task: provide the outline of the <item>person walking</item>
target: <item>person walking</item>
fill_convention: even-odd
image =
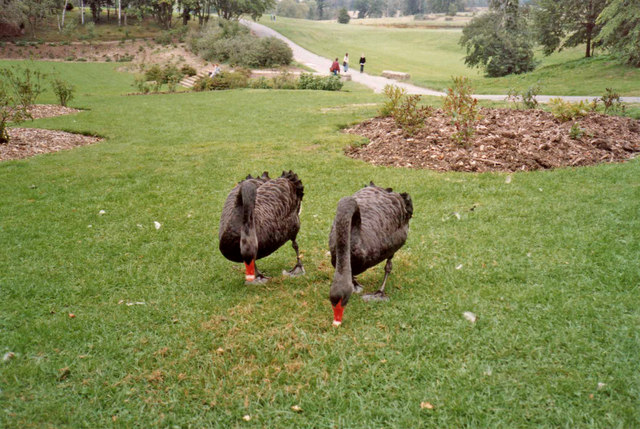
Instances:
[[[337,56],[330,67],[330,73],[331,71],[334,75],[338,75],[338,74],[340,70],[340,67]]]
[[[345,74],[348,70],[349,68],[349,55],[350,54],[346,53],[343,59],[343,67]]]
[[[363,73],[365,62],[366,64],[366,59],[364,53],[362,53],[359,61],[360,69],[360,73]]]

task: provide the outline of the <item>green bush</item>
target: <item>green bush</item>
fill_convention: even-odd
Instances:
[[[234,22],[209,25],[192,37],[190,41],[191,49],[208,61],[226,63],[233,66],[254,67],[273,67],[290,64],[292,60],[292,51],[286,43],[274,37],[260,39],[250,34],[246,28]]]
[[[271,80],[263,76],[256,79],[252,79],[249,83],[249,87],[255,89],[273,89],[273,85]]]
[[[622,102],[620,96],[616,91],[611,88],[606,88],[605,93],[600,99],[603,103],[604,107],[604,111],[607,115],[609,113],[620,114],[624,114],[626,110],[626,106]]]
[[[170,80],[178,81],[178,83],[183,76],[182,70],[178,69],[176,65],[170,64],[165,64],[163,68],[159,64],[155,64],[145,71],[145,79],[148,81],[154,81],[160,84],[166,84],[170,82]]]
[[[425,125],[425,119],[432,114],[433,110],[432,106],[418,106],[421,96],[419,95],[409,95],[404,98],[396,110],[394,115],[394,119],[397,125],[401,127],[407,135],[412,135]]]
[[[475,132],[475,124],[480,117],[477,104],[478,100],[470,96],[473,92],[469,84],[468,78],[462,76],[460,77],[452,77],[453,85],[447,89],[447,94],[443,103],[443,110],[451,117],[452,123],[456,127],[456,132],[451,137],[460,144],[467,144]]]
[[[346,8],[341,8],[338,13],[337,22],[343,24],[348,24],[350,20],[350,16]]]
[[[539,104],[536,97],[540,92],[540,88],[539,84],[534,84],[525,91],[521,93],[514,89],[509,89],[507,97],[507,100],[512,102],[517,109],[535,109]]]
[[[194,76],[197,74],[197,70],[193,67],[188,65],[183,65],[180,70],[183,75],[188,76]]]
[[[323,90],[332,91],[337,91],[341,89],[343,85],[343,83],[338,76],[314,76],[313,74],[303,73],[299,77],[297,85],[298,89]]]
[[[562,122],[565,122],[586,115],[590,109],[588,104],[583,101],[572,103],[559,98],[553,98],[549,100],[549,107],[554,117]]]
[[[407,90],[401,88],[394,85],[385,85],[383,91],[387,99],[384,103],[382,109],[381,107],[380,115],[384,117],[393,116],[405,95]]]
[[[28,107],[33,104],[38,95],[42,92],[40,85],[40,78],[43,76],[38,72],[34,72],[27,68],[23,69],[17,68],[4,68],[0,70],[0,80],[0,144],[9,142],[9,136],[6,127],[8,122],[19,123],[31,118]]]
[[[58,99],[60,106],[67,106],[68,102],[73,98],[74,87],[70,83],[59,78],[54,78],[51,82],[52,88],[54,93]]]
[[[249,86],[249,79],[247,73],[241,70],[242,71],[230,72],[222,72],[214,77],[200,77],[195,83],[193,87],[193,91],[200,91],[223,90],[230,89],[245,88]]]
[[[297,86],[296,78],[290,73],[286,72],[282,72],[277,76],[272,79],[273,83],[273,89],[296,89],[298,85]]]
[[[569,134],[570,138],[576,140],[580,139],[584,134],[584,130],[576,123],[573,123]]]

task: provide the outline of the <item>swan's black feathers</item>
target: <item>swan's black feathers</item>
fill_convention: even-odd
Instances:
[[[392,192],[390,188],[385,189],[377,186],[372,183],[358,191],[352,196],[356,203],[356,209],[352,215],[350,246],[352,275],[356,275],[392,256],[399,248],[403,246],[407,238],[409,222],[413,212],[413,207],[409,195]],[[335,228],[340,213],[337,213],[330,236],[330,249],[332,256],[332,265],[336,265],[336,243],[338,239]]]
[[[231,190],[224,204],[219,228],[220,249],[225,257],[235,262],[241,262],[240,243],[241,230],[243,226],[241,188],[246,183],[255,186],[255,204],[253,210],[253,216],[258,244],[257,259],[268,256],[289,240],[295,239],[300,227],[299,213],[303,192],[303,187],[302,183],[296,174],[291,171],[278,178],[270,179],[267,172],[263,173],[261,177],[254,178],[250,175]]]

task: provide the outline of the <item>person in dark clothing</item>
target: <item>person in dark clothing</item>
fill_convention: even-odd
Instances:
[[[363,73],[365,62],[366,64],[366,59],[364,53],[363,53],[360,58],[359,62],[360,66],[360,73]]]

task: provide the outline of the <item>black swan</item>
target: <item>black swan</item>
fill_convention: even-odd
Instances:
[[[233,188],[226,199],[222,212],[219,231],[219,248],[224,257],[234,262],[244,262],[246,269],[246,284],[263,283],[269,280],[256,268],[255,261],[271,254],[290,239],[296,253],[297,263],[291,271],[282,273],[293,276],[305,274],[301,261],[296,238],[300,228],[299,214],[304,191],[303,184],[294,172],[283,172],[279,178],[271,179],[265,171],[261,177],[254,178],[250,175]]]
[[[344,197],[339,201],[336,215],[330,234],[329,242],[332,265],[336,268],[330,291],[330,298],[334,311],[334,326],[341,325],[344,308],[347,304],[352,293],[362,292],[362,286],[356,281],[355,276],[386,259],[384,280],[378,291],[367,295],[368,299],[385,300],[384,287],[392,267],[392,259],[396,251],[403,246],[407,238],[409,221],[413,213],[413,205],[409,194],[393,192],[391,188],[386,189],[376,186],[372,183],[349,197]]]

